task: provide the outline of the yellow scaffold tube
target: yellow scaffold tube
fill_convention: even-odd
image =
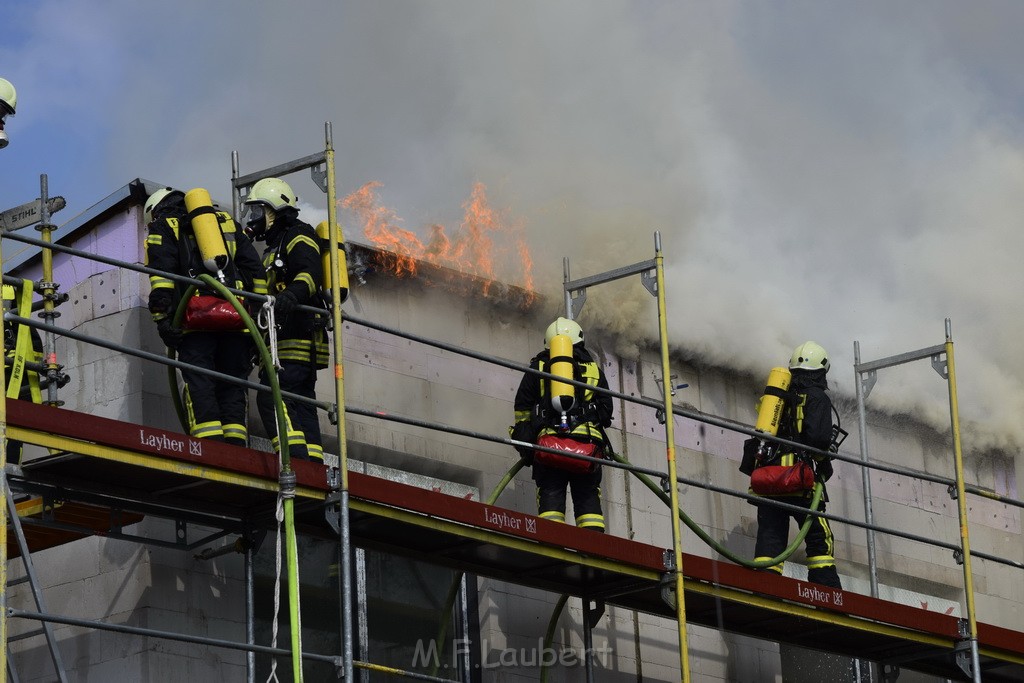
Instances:
[[[677,599],[676,606],[681,674],[683,683],[689,683],[690,677],[686,623],[683,562],[679,521],[679,508],[676,457],[674,439],[674,421],[672,399],[672,388],[667,329],[664,268],[660,232],[655,235],[655,252],[656,282],[663,381],[665,428],[669,480],[671,485],[671,513],[674,562],[673,571]]]
[[[7,545],[7,528],[8,524],[7,495],[8,484],[6,473],[8,440],[7,433],[6,398],[5,393],[0,393],[0,495],[2,512],[0,512],[0,645],[3,649],[5,656],[0,659],[0,683],[6,683],[7,679],[6,670],[6,655],[8,642],[7,633],[8,624],[7,617],[7,562],[8,558]],[[0,362],[0,387],[6,387],[6,372],[5,363]],[[0,334],[0,357],[6,358],[6,346]],[[0,249],[0,264],[2,264],[2,249]]]
[[[325,124],[325,159],[327,188],[330,290],[331,317],[333,333],[333,372],[335,387],[338,453],[340,478],[340,543],[342,584],[341,589],[341,617],[343,628],[343,677],[347,682],[353,679],[354,646],[352,619],[351,564],[351,547],[349,527],[349,488],[343,360],[343,323],[341,306],[348,293],[348,276],[346,255],[340,245],[344,240],[342,229],[337,219],[336,175],[332,128],[329,122]],[[341,283],[346,283],[343,292]]]
[[[980,672],[980,662],[978,646],[978,632],[974,600],[973,577],[968,528],[968,519],[963,471],[963,460],[960,434],[954,356],[950,322],[947,318],[945,348],[954,454],[958,512],[963,560],[963,567],[966,609],[968,618],[970,648],[972,663],[971,668],[974,681],[981,681]]]

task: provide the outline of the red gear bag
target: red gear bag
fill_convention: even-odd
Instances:
[[[241,316],[228,300],[212,295],[197,295],[190,298],[187,303],[183,318],[183,328],[187,330],[202,331],[227,331],[244,330],[246,326]]]
[[[600,457],[600,444],[579,441],[570,437],[564,437],[553,434],[540,436],[537,445],[591,457]],[[598,465],[591,462],[541,450],[534,450],[534,462],[538,462],[547,466],[580,474],[590,472]]]
[[[805,461],[798,461],[795,465],[789,466],[772,465],[759,467],[752,472],[750,484],[751,490],[758,495],[777,495],[795,493],[812,489],[814,485],[814,471]]]

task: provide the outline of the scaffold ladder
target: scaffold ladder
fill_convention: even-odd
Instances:
[[[17,541],[25,573],[22,577],[8,580],[7,588],[23,583],[29,584],[37,610],[41,615],[46,613],[42,591],[31,559],[31,555],[22,525],[20,516],[10,488],[5,487],[9,523]],[[7,646],[7,667],[10,681],[18,683],[19,679],[17,675],[10,649],[10,643],[35,637],[41,635],[45,637],[58,682],[66,683],[68,679],[52,626],[49,621],[42,621],[39,628],[14,636],[9,636]]]

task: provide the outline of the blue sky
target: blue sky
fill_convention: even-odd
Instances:
[[[475,182],[485,183],[491,202],[527,226],[540,290],[558,300],[562,256],[569,255],[577,275],[599,272],[653,257],[653,231],[662,231],[668,274],[671,339],[717,362],[760,373],[785,360],[795,344],[814,338],[832,351],[836,388],[852,392],[853,341],[859,340],[866,360],[943,343],[945,317],[953,319],[963,412],[980,444],[1024,441],[1024,364],[1020,310],[1024,159],[1023,4],[1015,2],[775,2],[462,0],[442,2],[245,1],[141,3],[124,0],[6,0],[0,73],[19,88],[19,114],[7,122],[12,144],[0,154],[0,207],[14,206],[38,196],[38,174],[47,172],[51,192],[69,200],[56,222],[64,222],[137,176],[182,187],[205,186],[217,197],[229,198],[230,151],[239,151],[243,173],[322,150],[324,121],[333,121],[340,194],[378,180],[381,199],[414,231],[436,222],[455,224]],[[620,331],[623,352],[657,333],[649,295],[639,287],[593,292],[583,322]],[[916,413],[940,426],[949,420],[944,386],[926,366],[884,377],[871,402]],[[305,178],[295,178],[300,198],[319,211],[325,201]]]

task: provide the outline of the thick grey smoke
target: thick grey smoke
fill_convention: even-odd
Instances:
[[[814,338],[831,350],[839,390],[852,392],[854,339],[867,360],[941,344],[945,318],[952,318],[963,417],[981,423],[980,434],[992,442],[1021,443],[1024,363],[1019,353],[1021,270],[1024,161],[1021,121],[1023,47],[1015,33],[1024,11],[1017,3],[855,3],[487,1],[337,3],[177,2],[158,10],[121,0],[95,3],[87,14],[69,0],[17,5],[24,40],[0,51],[0,65],[16,64],[27,81],[66,84],[59,92],[29,86],[54,119],[72,120],[101,139],[78,152],[85,161],[70,166],[63,183],[88,188],[88,201],[138,176],[182,186],[204,185],[226,198],[230,151],[239,150],[245,172],[315,152],[323,146],[323,121],[332,120],[342,195],[369,181],[381,181],[380,197],[412,229],[434,223],[457,224],[474,182],[485,183],[492,203],[524,222],[531,239],[537,282],[557,298],[565,255],[578,277],[652,258],[654,231],[661,231],[666,259],[671,338],[711,361],[759,373],[786,360],[793,345]],[[949,421],[945,384],[925,364],[881,376],[871,404],[918,414],[941,427]],[[649,336],[657,332],[653,298],[634,283],[595,293],[586,313],[610,316],[607,327]],[[324,201],[308,180],[296,179],[299,195],[313,206]]]

